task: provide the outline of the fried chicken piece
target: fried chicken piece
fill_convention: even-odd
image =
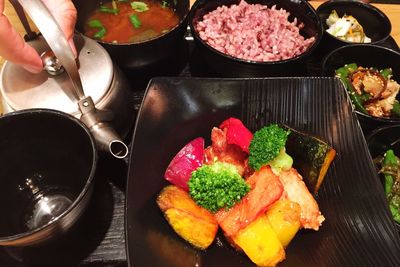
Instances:
[[[282,198],[286,198],[293,202],[300,204],[301,212],[300,219],[301,223],[304,228],[318,230],[322,223],[325,219],[321,213],[318,206],[317,202],[307,188],[301,176],[296,169],[292,168],[288,171],[283,171],[279,177],[282,184],[284,188],[284,193],[282,194]]]
[[[204,154],[204,160],[206,164],[211,164],[216,161],[219,161],[232,164],[236,167],[238,171],[241,176],[247,176],[248,172],[247,155],[241,148],[237,146],[232,144],[228,144],[226,138],[226,130],[222,130],[218,128],[214,127],[211,133],[211,137],[212,145],[206,148]]]
[[[377,117],[388,117],[391,115],[391,111],[393,108],[393,104],[395,103],[396,95],[398,94],[400,86],[398,83],[392,80],[388,80],[386,88],[385,90],[382,94],[380,99],[376,101],[370,103],[365,106],[366,109],[370,115]]]

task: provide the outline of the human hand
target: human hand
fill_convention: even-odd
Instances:
[[[20,65],[29,71],[34,73],[38,73],[42,71],[43,67],[42,61],[37,51],[27,44],[15,30],[8,19],[4,14],[5,0],[0,0],[0,56],[7,60]],[[45,5],[47,6],[64,33],[75,55],[76,55],[76,49],[73,41],[73,37],[77,14],[76,10],[71,0],[42,0]]]

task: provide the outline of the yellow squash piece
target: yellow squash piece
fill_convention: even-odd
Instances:
[[[267,213],[267,217],[271,226],[276,234],[281,244],[285,247],[287,246],[297,233],[301,226],[300,218],[301,210],[300,205],[294,202],[287,200],[278,200],[268,209]]]
[[[194,246],[201,249],[206,249],[213,241],[218,229],[218,224],[214,217],[214,215],[207,210],[197,205],[187,192],[175,186],[171,185],[164,188],[159,195],[157,199],[157,203],[169,223],[178,235],[179,235]]]
[[[250,224],[243,229],[242,229],[233,237],[233,241],[240,247],[253,262],[259,266],[275,266],[285,258],[285,252],[283,247],[279,240],[277,235],[273,229],[266,215],[262,215]]]

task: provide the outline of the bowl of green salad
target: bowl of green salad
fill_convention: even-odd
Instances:
[[[400,231],[400,125],[393,125],[379,128],[373,131],[366,138],[371,156],[376,166],[382,182],[385,194],[391,214]]]

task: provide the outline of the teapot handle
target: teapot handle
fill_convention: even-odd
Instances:
[[[47,43],[66,71],[72,82],[73,86],[72,86],[74,95],[76,96],[78,101],[84,99],[85,96],[76,61],[71,48],[63,32],[51,13],[41,0],[18,0],[43,36]]]
[[[125,158],[128,154],[129,150],[108,121],[112,119],[110,113],[96,108],[90,96],[85,96],[76,61],[71,48],[64,34],[51,13],[41,0],[18,0],[19,2],[35,24],[59,62],[67,73],[70,78],[73,85],[71,89],[77,100],[79,108],[82,114],[81,119],[90,130],[94,136],[100,149],[110,152],[115,158]],[[48,55],[44,54],[44,58],[51,59]]]

